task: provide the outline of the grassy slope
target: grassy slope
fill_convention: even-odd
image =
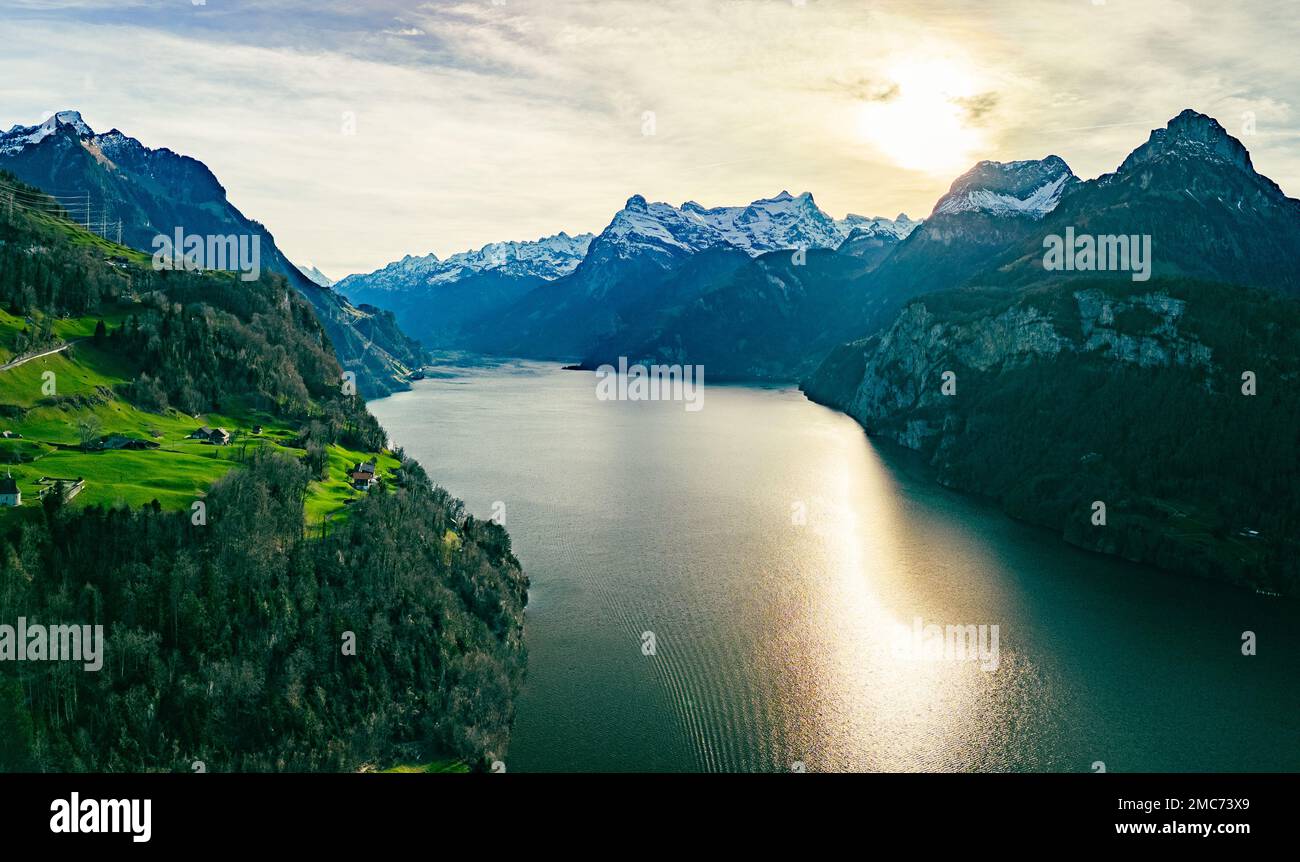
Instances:
[[[147,504],[156,498],[164,508],[186,509],[254,446],[267,446],[299,456],[304,453],[290,444],[296,431],[268,414],[239,409],[194,418],[174,410],[161,414],[143,412],[115,395],[114,390],[134,377],[130,363],[110,350],[97,348],[88,340],[74,345],[68,352],[42,357],[0,374],[0,404],[24,409],[22,418],[0,417],[0,429],[22,434],[22,439],[0,439],[0,462],[18,481],[26,510],[35,511],[39,504],[37,480],[44,476],[86,479],[86,488],[71,502],[75,505],[124,503],[134,506]],[[345,479],[349,466],[376,453],[355,452],[336,445],[330,447],[330,479],[312,483],[307,504],[307,520],[311,524],[344,511],[345,500],[356,495]],[[159,450],[79,451],[78,420],[92,414],[100,420],[104,434],[121,434],[159,442]],[[125,307],[107,316],[57,320],[54,330],[65,340],[91,337],[99,318],[113,325],[130,315]],[[0,312],[0,362],[7,360],[15,336],[27,325],[23,318]],[[185,438],[196,426],[226,427],[235,436],[232,444],[223,448]],[[389,453],[378,455],[379,476],[389,476],[399,463]],[[45,394],[46,372],[53,372],[54,396]],[[0,518],[16,517],[12,509],[3,509]],[[261,436],[251,435],[255,424],[264,426]]]

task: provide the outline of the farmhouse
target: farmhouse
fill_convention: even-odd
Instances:
[[[13,506],[20,506],[22,502],[21,492],[11,474],[7,471],[6,476],[0,479],[0,507]]]
[[[223,428],[211,428],[207,426],[202,426],[187,436],[191,439],[203,440],[211,443],[215,445],[228,445],[232,436]]]
[[[376,482],[376,463],[373,459],[356,465],[349,472],[349,479],[354,488],[361,490],[369,490]]]

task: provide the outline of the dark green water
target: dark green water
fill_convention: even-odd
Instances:
[[[531,660],[506,767],[511,771],[671,770],[786,771],[799,761],[810,771],[1033,770],[1088,772],[1101,760],[1109,771],[1300,771],[1300,604],[1165,574],[1073,549],[1047,532],[1013,522],[991,507],[933,485],[908,454],[877,448],[849,418],[811,403],[791,388],[707,386],[703,410],[688,413],[680,402],[599,402],[593,375],[532,363],[458,371],[370,405],[393,437],[478,516],[490,517],[497,502],[532,582],[526,632]],[[895,631],[922,624],[999,626],[997,669],[969,661],[917,660],[896,650]],[[1258,656],[1243,657],[1240,638],[1247,629],[1257,636]],[[644,632],[654,632],[655,655],[643,655]]]

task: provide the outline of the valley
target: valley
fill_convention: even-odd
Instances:
[[[1059,156],[1007,162],[982,161],[955,179],[926,219],[832,219],[806,194],[782,194],[744,206],[705,208],[690,200],[679,207],[634,196],[584,248],[566,246],[566,262],[502,295],[479,291],[480,278],[509,279],[512,264],[485,254],[459,268],[438,270],[436,300],[423,273],[393,266],[339,284],[393,310],[418,334],[429,331],[417,319],[460,319],[444,343],[481,353],[562,360],[590,370],[610,367],[699,366],[718,382],[798,382],[811,399],[849,413],[869,432],[924,454],[939,482],[996,501],[1008,514],[1050,528],[1072,544],[1181,573],[1223,580],[1267,594],[1300,595],[1300,510],[1292,490],[1300,479],[1295,381],[1297,287],[1290,261],[1300,256],[1300,203],[1255,170],[1247,149],[1214,119],[1189,108],[1156,129],[1109,174],[1081,180]],[[1089,506],[1106,500],[1113,519],[1103,528],[1088,521]],[[1267,385],[1244,396],[1237,391],[1246,371]],[[945,373],[960,381],[952,398],[941,387]]]

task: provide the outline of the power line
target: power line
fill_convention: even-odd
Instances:
[[[104,206],[96,207],[89,190],[73,195],[53,195],[20,187],[0,179],[0,202],[7,202],[10,216],[15,205],[23,211],[64,218],[107,240],[111,230],[115,233],[117,243],[121,244],[123,223],[121,219],[110,220],[108,208]]]

